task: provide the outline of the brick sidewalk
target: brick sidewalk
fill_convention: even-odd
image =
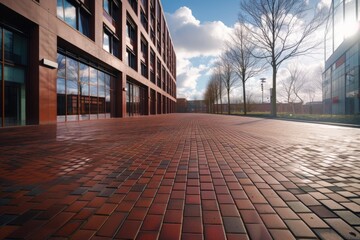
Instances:
[[[50,126],[35,126],[0,129],[0,239],[24,238],[29,239],[212,239],[360,239],[360,129],[240,117],[193,114],[173,114],[175,115],[91,121]]]

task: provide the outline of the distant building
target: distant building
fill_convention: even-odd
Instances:
[[[0,127],[31,124],[43,124],[84,120],[170,113],[175,112],[176,94],[176,57],[172,41],[163,12],[160,0],[21,0],[0,0]]]
[[[326,26],[325,43],[325,68],[323,86],[323,93],[324,113],[331,114],[360,114],[360,94],[359,90],[360,86],[359,68],[360,58],[360,0],[332,0],[330,11],[330,16]]]
[[[177,100],[176,107],[177,113],[207,113],[208,111],[208,109],[205,101],[203,100],[188,100],[184,98],[178,98]]]
[[[178,98],[176,104],[176,112],[179,113],[186,113],[187,111],[187,100],[184,98]]]

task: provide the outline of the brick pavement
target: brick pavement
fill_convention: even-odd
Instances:
[[[360,129],[262,119],[210,115],[174,114],[175,115],[92,121],[64,124],[56,126],[34,126],[0,129],[0,239],[185,239],[360,239]]]

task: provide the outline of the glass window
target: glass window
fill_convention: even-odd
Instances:
[[[103,39],[103,49],[115,56],[118,57],[119,57],[119,40],[111,33],[104,28]]]
[[[77,17],[76,12],[76,7],[71,3],[67,0],[64,0],[64,21],[71,26],[76,29],[77,29],[76,21]]]
[[[59,78],[57,80],[57,93],[60,94],[65,94],[65,79]]]
[[[90,96],[94,96],[94,97],[98,95],[97,88],[97,70],[93,68],[90,68]]]
[[[108,52],[110,53],[110,37],[108,33],[104,30],[103,37],[103,49]]]
[[[345,3],[345,16],[344,31],[345,37],[349,37],[353,36],[356,32],[358,27],[358,25],[356,17],[356,0],[346,0]]]
[[[135,70],[137,70],[136,65],[137,67],[136,61],[136,57],[132,52],[131,50],[127,49],[127,60],[128,66],[129,66]]]
[[[334,33],[337,33],[335,34],[334,35],[334,49],[338,49],[336,48],[342,43],[344,36],[344,29],[343,25],[344,21],[343,10],[343,5],[339,5],[334,11]]]
[[[119,10],[120,12],[119,4],[117,0],[104,0],[103,5],[105,11],[111,16],[113,20],[117,21],[119,17]]]
[[[111,117],[110,76],[102,71],[93,68],[86,64],[72,58],[63,55],[59,53],[58,58],[59,65],[57,83],[57,97],[58,105],[57,109],[59,122],[66,121],[72,121],[92,119]]]
[[[0,26],[0,59],[2,59],[2,54],[3,56],[2,51],[2,37],[3,33],[2,35],[3,30]],[[1,125],[1,121],[0,123]]]
[[[81,9],[79,19],[79,31],[83,34],[88,37],[90,37],[90,17],[88,13],[84,10]]]
[[[103,7],[105,11],[109,14],[110,14],[110,5],[109,0],[103,0]]]
[[[57,56],[58,69],[57,76],[60,77],[65,78],[65,72],[66,64],[65,60],[66,62],[66,57],[63,55],[58,53]]]
[[[73,80],[77,81],[78,79],[78,63],[77,61],[72,59],[68,57],[67,59],[66,57],[66,78],[69,80]]]
[[[74,4],[74,2],[69,0],[57,0],[57,16],[68,24],[75,29],[79,30],[81,33],[88,37],[90,37],[90,15],[85,9],[85,5],[86,7],[87,3],[83,4],[77,3],[79,4]]]
[[[105,75],[104,73],[99,71],[98,74],[98,96],[102,98],[106,97],[105,96]]]
[[[63,20],[64,20],[64,5],[63,0],[57,0],[57,16]]]

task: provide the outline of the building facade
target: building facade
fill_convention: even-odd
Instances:
[[[176,56],[164,16],[160,0],[78,0],[0,0],[0,127],[19,125],[38,124],[145,115],[165,114],[175,112],[176,94]]]
[[[331,114],[360,114],[360,79],[359,75],[360,51],[360,0],[332,0],[330,11],[330,16],[327,23],[325,38],[325,70],[323,80],[323,97],[324,113]]]

